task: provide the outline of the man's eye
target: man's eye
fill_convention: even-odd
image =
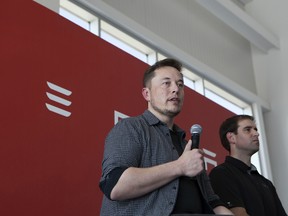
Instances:
[[[183,83],[178,83],[178,87],[182,88],[184,85]]]
[[[251,128],[246,128],[245,131],[250,132],[251,132]]]

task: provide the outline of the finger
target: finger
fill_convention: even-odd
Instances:
[[[199,154],[200,152],[203,156],[204,155],[204,151],[201,149],[199,149]]]
[[[190,140],[189,140],[185,147],[184,151],[188,151],[191,150],[192,141]]]

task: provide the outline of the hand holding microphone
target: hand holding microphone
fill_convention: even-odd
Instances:
[[[182,168],[185,176],[193,177],[197,175],[204,170],[203,151],[199,149],[200,135],[202,131],[202,127],[200,125],[196,124],[192,126],[190,130],[191,134],[191,139],[186,146],[182,155],[179,159],[183,161]]]

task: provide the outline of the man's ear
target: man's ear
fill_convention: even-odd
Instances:
[[[228,132],[226,135],[226,137],[229,142],[229,143],[234,144],[235,142],[235,134],[231,132]]]
[[[148,102],[150,101],[150,90],[146,87],[145,86],[142,90],[142,94],[145,100]]]

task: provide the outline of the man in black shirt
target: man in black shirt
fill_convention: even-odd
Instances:
[[[285,211],[277,194],[276,190],[271,181],[270,181],[258,173],[256,167],[251,164],[251,156],[259,150],[259,134],[253,117],[248,115],[236,115],[225,120],[222,124],[219,130],[220,139],[224,148],[230,152],[230,156],[227,156],[224,163],[214,168],[210,174],[210,178],[213,189],[228,206],[233,213],[238,216],[287,216]]]

